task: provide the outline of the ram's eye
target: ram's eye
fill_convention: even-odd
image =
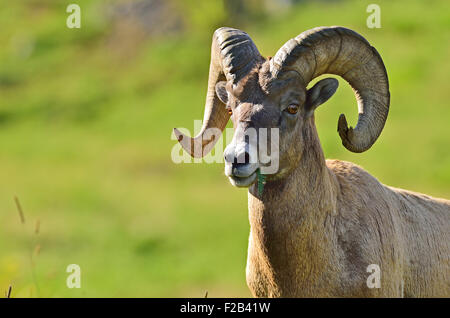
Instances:
[[[295,104],[290,104],[286,109],[288,113],[292,114],[296,114],[298,112],[299,108],[299,106]]]
[[[231,108],[227,108],[228,113],[231,117],[232,113],[233,113]]]

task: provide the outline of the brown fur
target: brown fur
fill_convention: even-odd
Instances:
[[[299,164],[284,178],[268,182],[261,197],[257,194],[257,185],[252,185],[249,190],[249,218],[251,227],[247,267],[247,283],[254,296],[261,297],[450,297],[449,258],[450,254],[449,235],[450,201],[385,186],[357,165],[337,160],[325,160],[316,131],[312,116],[302,129],[304,147]],[[368,288],[366,282],[369,274],[366,270],[369,264],[378,264],[381,269],[381,288]]]
[[[314,110],[334,94],[338,86],[338,80],[329,78],[318,81],[313,87],[307,89],[308,82],[322,74],[329,73],[339,75],[350,83],[355,92],[359,108],[358,122],[354,129],[348,128],[344,114],[339,117],[338,130],[344,146],[352,152],[363,152],[370,148],[380,135],[387,118],[390,101],[389,85],[386,70],[379,54],[362,36],[351,30],[340,27],[319,27],[305,32],[283,45],[273,59],[264,60],[247,34],[239,30],[221,27],[214,33],[211,57],[210,73],[204,125],[200,134],[191,140],[175,129],[175,134],[185,150],[196,157],[195,144],[202,140],[199,154],[203,155],[211,150],[217,138],[205,139],[204,132],[211,128],[223,129],[230,117],[235,129],[233,140],[224,151],[225,173],[236,187],[249,187],[249,218],[251,227],[247,267],[247,283],[254,295],[261,297],[450,297],[450,201],[390,187],[384,185],[356,164],[334,160],[325,160],[314,123]],[[264,156],[256,154],[254,141],[247,141],[254,128],[277,129],[279,140],[269,138],[271,160],[261,160]],[[377,264],[381,270],[381,288],[368,288],[368,265]],[[258,184],[253,183],[264,174],[266,183],[262,195]],[[262,168],[271,167],[272,162],[277,165],[271,172]]]
[[[352,163],[335,160],[325,160],[314,122],[314,109],[328,99],[333,93],[333,81],[323,80],[308,90],[300,74],[295,71],[287,71],[272,78],[267,61],[255,68],[237,85],[227,85],[227,98],[221,101],[233,110],[232,120],[236,131],[233,142],[227,148],[233,153],[233,144],[242,143],[244,132],[249,128],[278,128],[280,133],[279,146],[279,170],[275,174],[267,175],[263,193],[259,193],[257,184],[250,185],[248,203],[249,209],[250,233],[246,274],[248,287],[256,297],[450,297],[450,201],[390,187],[384,185],[360,167]],[[371,273],[366,271],[370,264],[377,264],[381,271],[381,288],[369,288],[366,281]],[[301,106],[297,115],[286,114],[286,107],[292,104]]]

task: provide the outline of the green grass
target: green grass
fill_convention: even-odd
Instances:
[[[127,45],[115,37],[114,27],[102,17],[102,5],[79,0],[84,16],[81,30],[70,30],[65,27],[65,4],[52,1],[4,2],[0,7],[0,152],[0,294],[13,284],[12,297],[153,296],[201,297],[208,291],[210,297],[227,296],[251,296],[244,282],[248,231],[246,191],[233,188],[225,178],[222,164],[174,164],[169,156],[176,141],[170,139],[172,127],[193,128],[193,119],[202,119],[208,72],[211,35],[215,28],[226,22],[219,5],[204,4],[204,19],[180,2],[174,2],[188,13],[186,33],[153,38]],[[338,1],[299,5],[289,12],[236,25],[249,33],[265,56],[272,55],[288,39],[309,28],[324,25],[341,25],[352,28],[365,36],[379,51],[387,66],[391,90],[391,108],[386,127],[377,143],[365,154],[352,154],[342,147],[336,131],[338,114],[345,113],[353,126],[357,120],[357,108],[350,86],[341,80],[337,94],[316,112],[316,121],[326,156],[354,162],[363,166],[383,183],[446,198],[450,198],[450,117],[448,79],[450,68],[450,16],[447,1],[380,1],[382,29],[369,29],[365,26],[367,1]],[[71,263],[81,265],[82,289],[67,289],[65,268]],[[27,223],[21,225],[14,201],[15,194],[20,198]],[[30,256],[36,244],[41,246],[40,252],[30,264]],[[41,225],[39,234],[33,234],[37,219]]]

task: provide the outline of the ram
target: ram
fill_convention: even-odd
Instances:
[[[315,109],[330,98],[337,89],[338,81],[332,78],[323,79],[307,90],[308,82],[325,73],[340,75],[352,86],[358,103],[359,115],[356,128],[348,127],[345,116],[341,115],[338,122],[338,131],[344,146],[352,152],[364,152],[374,144],[383,129],[388,115],[390,96],[387,73],[380,55],[362,36],[351,30],[341,27],[320,27],[305,32],[285,43],[273,58],[263,58],[246,32],[230,28],[220,28],[214,33],[207,95],[203,125],[200,133],[194,138],[183,135],[178,129],[173,130],[183,148],[195,157],[202,157],[210,151],[231,117],[235,130],[232,142],[225,149],[225,172],[234,186],[248,187],[250,232],[246,275],[247,283],[253,295],[261,297],[450,297],[450,201],[383,185],[379,181],[357,165],[339,160],[325,160],[316,129],[314,118]],[[278,169],[275,173],[262,174],[263,169],[271,162],[261,161],[246,133],[252,129],[258,131],[258,146],[262,137],[259,128],[278,129],[279,135],[277,150]],[[378,265],[381,271],[380,288],[369,288],[367,268],[372,264]]]

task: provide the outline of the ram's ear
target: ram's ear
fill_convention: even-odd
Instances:
[[[306,112],[308,115],[312,115],[314,111],[317,107],[325,102],[335,93],[337,89],[339,84],[337,79],[332,78],[326,78],[318,82],[311,88],[307,91],[307,95],[305,105]]]
[[[216,84],[215,89],[216,93],[218,97],[222,102],[222,103],[227,104],[228,100],[228,94],[226,90],[226,86],[227,82],[225,81],[221,81]]]

